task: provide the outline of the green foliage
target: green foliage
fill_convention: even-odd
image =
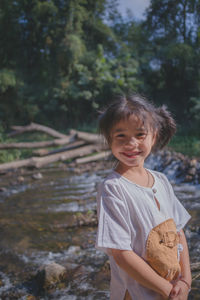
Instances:
[[[191,108],[190,109],[190,113],[192,117],[192,128],[195,133],[199,135],[200,121],[200,98],[195,98],[195,97],[190,99],[192,104]]]
[[[169,144],[169,147],[173,149],[174,151],[183,153],[184,154],[189,156],[190,157],[194,156],[200,158],[200,138],[195,136],[191,136],[185,135],[186,136],[180,135],[176,135]]]
[[[6,137],[6,133],[2,126],[0,126],[0,143],[13,143],[22,142],[27,141],[25,142],[39,141],[50,140],[49,135],[39,132],[28,133],[28,132],[18,136],[14,138],[8,138]],[[1,150],[0,153],[0,163],[4,163],[22,159],[29,158],[32,156],[32,151],[35,149],[12,149],[8,150]],[[51,150],[51,148],[48,149]]]
[[[0,153],[0,163],[10,162],[11,161],[20,159],[20,158],[24,156],[22,155],[21,157],[20,153],[21,154],[20,150],[15,149],[11,150],[1,150]],[[4,143],[9,142],[9,139],[6,139],[6,136],[4,131],[1,125],[0,127],[0,143]]]
[[[16,84],[16,79],[15,72],[13,70],[3,69],[1,70],[0,71],[0,93],[4,93],[10,88],[15,88]]]
[[[176,116],[176,119],[181,123],[183,119],[189,121],[193,118],[192,110],[193,104],[191,100],[193,98],[199,97],[199,70],[198,68],[200,61],[198,52],[199,42],[198,36],[199,20],[197,7],[199,6],[199,1],[190,1],[184,0],[180,1],[164,0],[166,1],[152,0],[149,8],[147,12],[147,18],[142,26],[144,30],[149,37],[147,41],[148,54],[142,66],[142,74],[144,77],[144,84],[145,92],[159,104],[163,103],[167,104]]]
[[[14,124],[23,124],[33,121],[56,127],[61,130],[65,128],[85,124],[91,124],[97,120],[97,111],[104,107],[115,93],[121,93],[131,91],[139,91],[158,104],[167,104],[180,124],[187,122],[190,128],[197,131],[199,124],[200,75],[199,71],[200,59],[199,53],[200,35],[199,0],[151,0],[149,8],[146,13],[146,20],[142,22],[136,22],[133,17],[122,18],[117,10],[117,0],[70,0],[66,1],[54,0],[1,0],[0,5],[0,39],[2,43],[0,49],[0,122],[5,129]]]

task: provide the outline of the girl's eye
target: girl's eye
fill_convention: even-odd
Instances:
[[[137,135],[139,138],[143,138],[146,137],[146,133],[144,132],[140,132],[142,133],[138,133]]]
[[[126,136],[123,134],[119,134],[115,136],[118,138],[124,138]]]

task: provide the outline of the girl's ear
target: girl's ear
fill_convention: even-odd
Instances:
[[[157,139],[158,131],[159,130],[155,130],[153,133],[152,146],[153,147],[154,147]]]

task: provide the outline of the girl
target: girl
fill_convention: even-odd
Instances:
[[[121,97],[107,108],[101,116],[99,125],[101,133],[105,138],[113,154],[118,161],[115,169],[111,172],[100,186],[97,194],[98,210],[98,221],[99,219],[96,247],[104,251],[109,255],[111,270],[110,300],[122,300],[126,299],[139,300],[172,299],[177,300],[186,300],[191,284],[191,276],[188,249],[184,233],[182,229],[191,217],[176,197],[169,182],[164,174],[144,168],[144,161],[152,151],[163,148],[169,141],[176,129],[176,124],[165,107],[157,108],[139,95],[133,95],[128,97]]]

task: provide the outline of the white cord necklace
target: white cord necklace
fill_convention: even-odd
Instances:
[[[147,183],[147,187],[149,187],[149,173],[145,168],[145,170],[147,174],[147,181],[148,179]]]

